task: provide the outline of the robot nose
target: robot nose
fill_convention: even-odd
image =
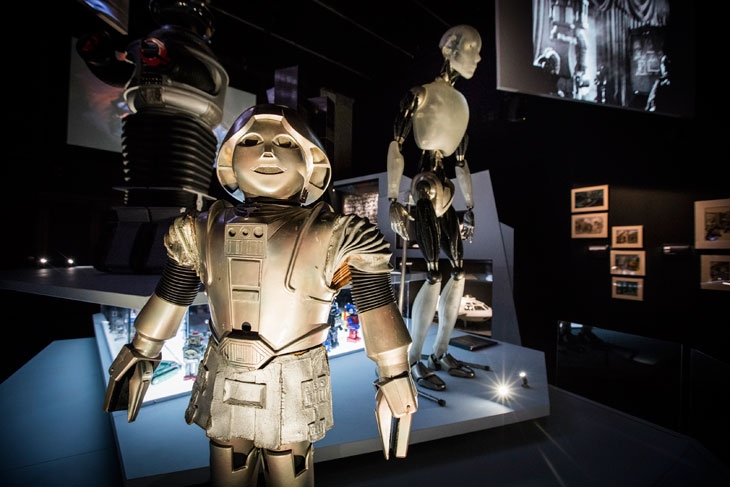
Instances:
[[[262,157],[265,158],[274,158],[274,156],[273,152],[269,150],[265,150],[263,153]]]

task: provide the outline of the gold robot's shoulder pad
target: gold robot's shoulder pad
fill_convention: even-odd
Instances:
[[[374,273],[390,272],[391,268],[389,262],[391,254],[389,244],[384,238],[377,226],[371,223],[365,218],[354,215],[337,216],[328,252],[328,260],[335,272],[345,265],[353,267],[363,272]]]
[[[169,257],[183,267],[191,267],[197,270],[200,266],[200,258],[196,241],[195,230],[195,223],[196,215],[192,214],[186,214],[175,219],[164,238],[164,243]]]

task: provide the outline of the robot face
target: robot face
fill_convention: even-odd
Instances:
[[[296,194],[300,193],[304,186],[307,169],[304,153],[291,134],[276,120],[256,120],[238,142],[233,153],[233,170],[240,189],[249,197],[264,196],[279,199],[287,199]]]
[[[477,64],[481,60],[480,53],[482,42],[479,33],[473,27],[466,25],[459,25],[448,30],[443,36],[439,45],[445,58],[449,61],[451,68],[453,69],[466,79],[470,79],[474,74]]]
[[[217,176],[224,189],[236,199],[263,197],[285,200],[298,196],[301,204],[311,204],[321,196],[330,181],[331,165],[320,143],[308,127],[292,109],[275,105],[257,105],[243,112],[234,123],[224,140],[217,158]]]

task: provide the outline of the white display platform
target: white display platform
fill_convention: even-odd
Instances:
[[[419,410],[414,416],[410,443],[413,444],[533,419],[549,415],[548,386],[543,352],[503,343],[475,352],[450,347],[450,353],[460,360],[489,365],[492,371],[476,370],[476,379],[455,378],[442,371],[437,373],[447,384],[447,391],[440,393],[426,391],[447,401],[444,408],[424,397],[419,398]],[[125,411],[111,413],[124,478],[128,485],[162,484],[179,478],[206,480],[209,452],[208,440],[200,427],[184,423],[184,414],[188,401],[186,396],[144,405],[134,423],[127,423]],[[335,427],[320,441],[315,444],[315,462],[330,460],[381,450],[374,414],[374,395],[375,366],[362,351],[334,358],[330,361]],[[499,399],[495,390],[499,384],[510,384],[512,393],[508,399]],[[429,333],[424,350],[429,350],[436,331],[435,325]],[[527,375],[529,388],[522,388],[519,374],[523,370]]]
[[[141,275],[113,274],[101,272],[90,266],[79,266],[67,268],[47,267],[49,268],[7,270],[0,273],[0,289],[4,289],[105,305],[139,309],[144,305],[154,290],[160,278],[160,275]],[[201,292],[197,296],[192,305],[207,304],[207,296]]]

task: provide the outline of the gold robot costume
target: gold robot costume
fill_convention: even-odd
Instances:
[[[137,332],[131,344],[122,350],[110,369],[111,378],[105,403],[105,410],[127,409],[130,422],[135,418],[165,340],[174,336],[186,308],[193,301],[202,280],[209,298],[212,335],[191,394],[185,420],[203,427],[211,440],[211,470],[213,483],[222,485],[242,476],[241,485],[254,485],[260,455],[277,485],[294,485],[285,478],[297,478],[296,485],[311,485],[312,442],[320,440],[333,425],[329,364],[323,343],[327,337],[329,308],[338,291],[350,281],[361,323],[367,355],[378,364],[379,379],[376,383],[376,415],[386,457],[406,455],[411,416],[417,409],[416,391],[409,373],[408,351],[411,341],[393,297],[390,281],[389,248],[376,226],[354,215],[338,215],[324,202],[313,204],[325,190],[330,178],[330,164],[321,145],[291,109],[266,104],[246,110],[234,124],[219,152],[217,171],[222,186],[243,204],[235,206],[219,200],[206,212],[176,218],[165,239],[169,260],[159,286],[135,321]],[[296,471],[284,474],[277,468],[287,469]]]

